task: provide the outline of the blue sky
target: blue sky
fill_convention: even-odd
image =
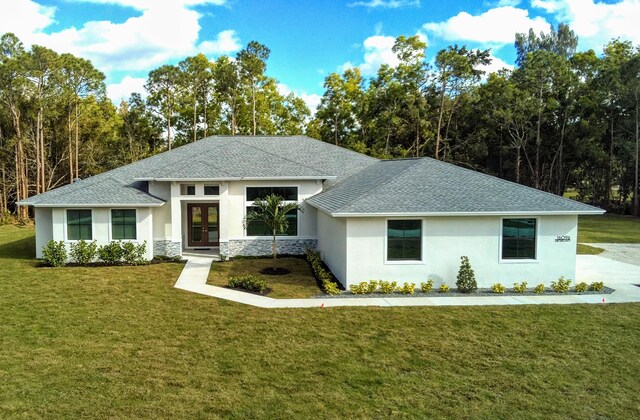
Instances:
[[[512,65],[514,57],[513,40],[516,32],[525,32],[531,27],[543,32],[560,22],[569,23],[579,36],[581,49],[594,48],[598,53],[607,41],[618,36],[640,45],[640,26],[636,22],[640,14],[640,0],[487,0],[483,1],[427,0],[152,0],[0,0],[0,32],[14,31],[26,44],[41,44],[60,52],[69,52],[89,59],[106,74],[109,96],[116,102],[141,88],[149,71],[165,63],[175,63],[187,56],[202,52],[212,59],[224,54],[233,55],[251,40],[259,41],[271,49],[267,72],[280,81],[282,92],[292,91],[304,98],[311,107],[318,103],[324,78],[330,73],[351,66],[359,66],[366,77],[373,75],[381,63],[394,64],[394,57],[390,50],[394,38],[400,35],[420,35],[428,42],[427,59],[431,60],[438,50],[455,43],[474,48],[491,48],[495,61],[488,71]]]

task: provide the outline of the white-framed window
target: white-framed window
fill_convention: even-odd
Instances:
[[[92,229],[92,211],[89,209],[68,209],[66,212],[66,220],[67,240],[71,241],[88,240],[93,240]]]
[[[137,214],[136,209],[111,209],[111,240],[137,240]]]
[[[386,222],[386,261],[391,262],[416,261],[422,261],[422,219],[388,219]]]
[[[181,184],[180,187],[180,194],[183,195],[195,195],[195,184]]]
[[[274,194],[278,195],[284,199],[284,203],[298,203],[298,186],[258,186],[254,187],[248,186],[245,192],[245,215],[253,210],[253,205],[255,200],[264,198],[268,195]],[[247,224],[246,229],[246,236],[270,236],[272,235],[267,226],[260,222],[252,222]],[[286,232],[279,236],[298,236],[298,210],[289,211],[286,216],[288,220],[288,228]]]
[[[218,196],[219,194],[219,186],[217,185],[204,185],[204,195]]]
[[[537,253],[538,219],[531,217],[515,217],[513,218],[502,218],[501,223],[501,241],[500,258],[504,261],[535,261],[537,258]]]

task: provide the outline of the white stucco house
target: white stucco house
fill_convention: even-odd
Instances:
[[[302,254],[306,246],[317,248],[325,262],[344,286],[373,279],[420,283],[430,277],[438,282],[454,283],[462,254],[468,256],[481,288],[499,282],[509,285],[516,281],[547,284],[561,276],[574,279],[578,214],[603,214],[601,209],[429,158],[403,159],[383,161],[303,136],[213,136],[83,180],[32,197],[19,204],[34,206],[36,229],[36,256],[41,257],[43,246],[51,239],[69,244],[82,239],[104,244],[114,240],[147,242],[147,258],[157,255],[174,256],[193,250],[224,254],[231,257],[239,255],[266,255],[270,253],[270,238],[261,225],[244,226],[243,220],[255,199],[274,192],[289,201],[301,203],[304,212],[291,214],[289,232],[278,239],[279,253]]]

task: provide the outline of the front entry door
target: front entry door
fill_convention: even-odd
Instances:
[[[218,204],[199,204],[187,203],[188,221],[188,246],[219,246],[219,229]]]

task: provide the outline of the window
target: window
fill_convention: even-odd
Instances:
[[[133,240],[137,239],[136,230],[136,209],[113,209],[111,212],[112,236],[112,240]]]
[[[503,219],[502,228],[502,259],[536,259],[536,219],[532,218],[520,219]]]
[[[204,195],[219,195],[219,186],[211,186],[205,185],[204,188]]]
[[[195,195],[195,185],[191,185],[181,184],[180,189],[181,189],[180,194],[183,195]]]
[[[277,195],[281,197],[286,201],[298,201],[298,187],[247,187],[246,192],[246,200],[252,202],[258,199],[264,198],[268,195],[273,194]]]
[[[92,240],[92,215],[91,210],[67,210],[67,236],[68,240]]]
[[[272,234],[264,223],[260,222],[249,222],[246,228],[247,232],[247,236],[272,236]],[[286,214],[288,222],[288,227],[286,232],[281,236],[297,236],[297,226],[298,210],[293,210]],[[255,208],[250,206],[247,209],[247,213],[253,210]]]
[[[387,261],[417,261],[421,260],[421,249],[422,237],[421,220],[387,220]]]

